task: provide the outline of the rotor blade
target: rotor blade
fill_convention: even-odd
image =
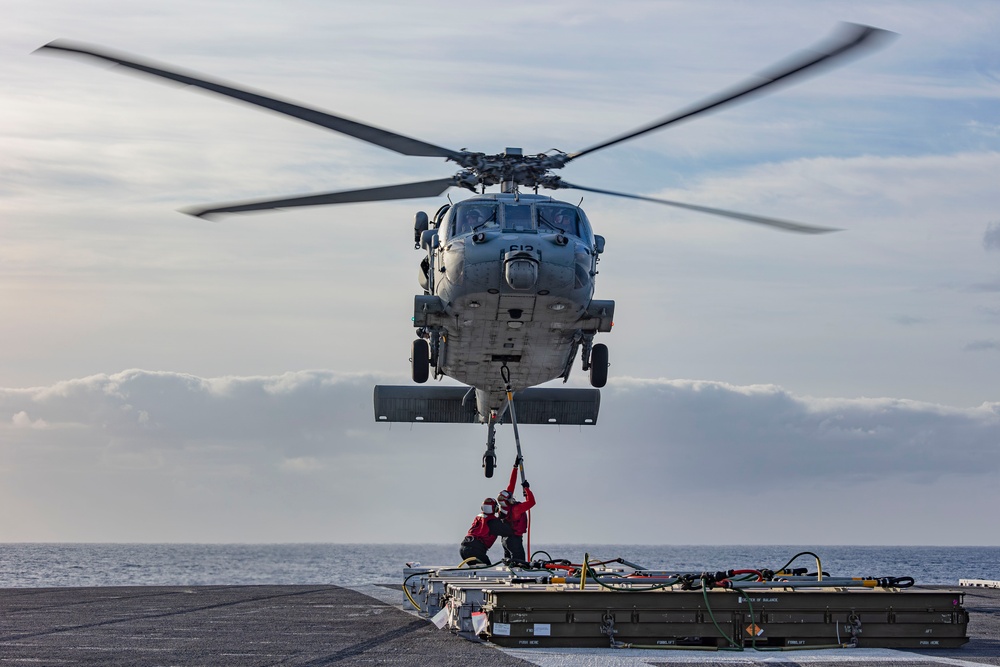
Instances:
[[[816,234],[840,231],[840,229],[806,224],[726,210],[683,203],[675,201],[581,186],[560,181],[560,189],[573,189],[657,203],[713,215],[759,224],[797,233]]]
[[[193,86],[333,130],[405,155],[453,158],[459,157],[461,153],[322,111],[199,77],[176,69],[166,69],[158,64],[142,61],[90,45],[63,40],[55,40],[37,50],[43,49],[95,58],[151,75]]]
[[[454,177],[444,179],[355,190],[313,194],[280,199],[254,200],[213,205],[208,207],[192,207],[181,211],[197,217],[208,218],[220,214],[270,210],[306,206],[353,203],[417,198],[438,196],[457,183]]]
[[[860,56],[865,49],[870,50],[888,41],[895,33],[875,27],[846,23],[839,26],[837,32],[824,43],[786,59],[748,80],[671,115],[630,132],[584,149],[568,156],[570,160],[685,120],[735,101],[745,101],[769,88],[771,93],[778,87],[806,74],[815,75],[824,66],[830,66],[841,63],[847,55]]]

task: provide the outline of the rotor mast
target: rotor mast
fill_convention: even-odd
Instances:
[[[502,178],[500,185],[502,193],[514,193],[517,191],[518,181],[515,177],[513,170],[505,169]],[[524,154],[521,147],[506,147],[503,155],[505,166],[515,162],[519,163]]]

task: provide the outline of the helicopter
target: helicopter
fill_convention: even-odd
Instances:
[[[417,334],[410,351],[412,385],[374,387],[375,420],[381,422],[481,423],[488,426],[483,468],[491,478],[496,464],[496,427],[507,420],[516,424],[597,424],[601,389],[608,381],[609,349],[594,337],[612,331],[615,301],[594,298],[597,266],[606,245],[580,206],[540,194],[538,190],[572,190],[639,200],[747,222],[795,233],[823,234],[837,229],[570,183],[553,173],[583,156],[777,89],[863,53],[885,42],[893,33],[866,25],[843,24],[824,42],[780,62],[752,78],[651,123],[571,153],[556,150],[530,155],[513,146],[498,154],[449,149],[317,109],[96,46],[64,40],[53,41],[38,50],[85,57],[195,87],[332,130],[404,155],[441,158],[460,167],[455,175],[433,180],[361,189],[222,203],[182,210],[200,218],[295,207],[438,197],[453,187],[472,191],[471,197],[441,206],[432,217],[422,210],[414,215],[414,248],[424,252],[416,277],[423,292],[415,296],[413,322]],[[566,384],[578,356],[592,388],[545,388],[536,386],[559,378]],[[424,386],[430,378],[450,377],[461,385]]]

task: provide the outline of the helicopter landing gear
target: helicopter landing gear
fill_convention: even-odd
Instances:
[[[590,382],[593,387],[600,388],[606,385],[608,377],[609,355],[607,346],[601,343],[592,346],[590,361]]]
[[[427,341],[423,339],[415,339],[412,345],[411,350],[412,378],[415,383],[424,383],[428,380],[430,367],[430,356],[429,347]]]
[[[486,478],[492,478],[496,464],[495,441],[495,417],[491,415],[488,424],[488,433],[487,450],[483,457],[483,467]]]

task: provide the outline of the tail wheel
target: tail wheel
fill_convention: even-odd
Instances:
[[[427,341],[422,339],[415,339],[412,345],[411,352],[412,378],[415,383],[424,383],[428,380],[429,374],[429,359],[430,355]]]
[[[590,382],[593,387],[600,388],[605,386],[608,378],[609,354],[607,346],[603,344],[599,343],[593,346],[591,354],[590,367]]]

